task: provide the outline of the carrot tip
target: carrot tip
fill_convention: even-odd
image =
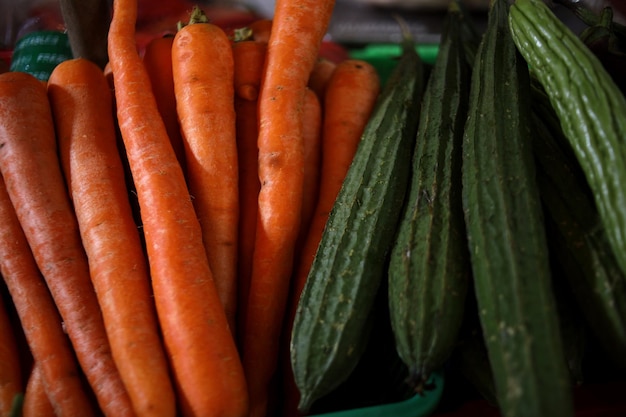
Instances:
[[[259,91],[257,87],[251,84],[244,84],[239,86],[238,86],[236,91],[238,96],[239,97],[246,100],[253,101],[258,98]]]

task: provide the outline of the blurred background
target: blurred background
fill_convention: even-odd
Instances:
[[[399,26],[394,16],[399,15],[406,21],[416,43],[424,47],[433,46],[434,50],[439,42],[442,22],[449,0],[337,0],[324,45],[324,53],[332,59],[339,60],[345,57],[345,50],[356,51],[362,48],[397,44],[401,36]],[[194,4],[200,4],[213,22],[226,28],[242,27],[255,18],[272,18],[275,0],[138,0],[138,46],[140,51],[150,38],[175,30],[178,21],[184,21]],[[16,42],[25,35],[38,31],[65,31],[60,3],[76,0],[0,0],[0,64],[5,65],[10,61]],[[552,6],[556,14],[577,33],[584,29],[581,20],[560,3],[567,1],[583,4],[599,13],[603,7],[609,5],[613,8],[614,20],[625,24],[626,0],[547,0]],[[489,0],[461,0],[467,10],[471,12],[477,25],[485,25]],[[103,1],[110,4],[113,0],[82,0],[82,4],[98,4]]]
[[[438,43],[441,15],[448,4],[448,0],[337,0],[333,20],[329,29],[329,36],[338,43],[362,44],[397,41],[399,36],[397,24],[392,16],[397,12],[410,23],[411,29],[417,41],[423,43]],[[57,12],[59,0],[0,0],[0,49],[9,49],[22,33],[38,28],[54,26],[59,17]],[[243,9],[263,17],[272,17],[275,0],[199,0],[200,4],[221,10],[225,13],[230,9],[236,18]],[[157,20],[169,17],[177,17],[181,10],[186,10],[193,2],[186,0],[138,0],[140,20]],[[616,20],[623,21],[626,0],[577,0],[597,10],[609,4],[614,8]],[[463,0],[463,3],[479,17],[484,13],[490,0]],[[567,13],[563,13],[564,18],[569,18]],[[555,9],[560,9],[559,5],[554,5]]]

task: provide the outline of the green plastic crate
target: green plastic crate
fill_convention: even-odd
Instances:
[[[442,373],[434,373],[431,378],[428,385],[433,388],[426,391],[422,394],[417,394],[403,401],[367,407],[318,414],[310,417],[426,417],[431,415],[436,409],[439,404],[443,392],[444,382],[444,377]]]
[[[373,65],[378,71],[382,84],[384,84],[388,78],[402,52],[401,44],[371,44],[360,48],[352,48],[348,51],[351,58],[363,60]],[[439,44],[418,44],[415,49],[423,62],[430,65],[434,64],[436,58],[439,50]]]

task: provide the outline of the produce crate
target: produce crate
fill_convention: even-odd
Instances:
[[[373,406],[326,413],[313,415],[310,417],[423,417],[430,416],[437,408],[443,392],[444,384],[444,378],[442,373],[436,373],[431,379],[428,384],[433,387],[422,394],[417,394],[406,400]]]
[[[351,58],[364,60],[370,63],[378,70],[382,84],[386,81],[394,67],[397,60],[401,53],[401,48],[399,44],[384,44],[371,44],[358,48],[352,48],[348,51]],[[424,63],[432,65],[435,61],[439,48],[439,44],[416,44],[416,50]]]

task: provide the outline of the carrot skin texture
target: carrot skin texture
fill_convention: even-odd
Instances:
[[[58,308],[81,367],[98,399],[98,403],[105,413],[118,416],[134,415],[129,398],[112,358],[98,302],[91,282],[87,260],[80,237],[77,223],[65,185],[57,153],[57,147],[51,111],[45,86],[29,74],[14,72],[0,75],[0,112],[10,116],[2,119],[0,130],[0,169],[5,180],[6,188],[37,263]]]
[[[234,68],[234,88],[236,96],[240,98],[252,101],[257,101],[259,92],[264,62],[267,49],[267,43],[261,41],[245,40],[232,43],[232,49]]]
[[[48,91],[54,116],[63,170],[68,184],[82,239],[88,258],[91,276],[102,312],[112,354],[131,399],[136,416],[176,416],[176,403],[167,361],[161,341],[151,288],[148,267],[128,197],[124,170],[118,149],[111,94],[105,75],[93,62],[80,58],[62,62],[53,71],[48,81]]]
[[[322,108],[321,103],[316,93],[312,89],[307,88],[302,114],[304,150],[304,175],[301,223],[298,239],[296,246],[296,260],[298,257],[305,237],[314,213],[318,198],[320,182],[321,154],[322,150],[321,146],[322,116]]]
[[[318,96],[321,102],[324,102],[325,91],[329,81],[337,65],[336,63],[326,58],[320,57],[316,62],[309,78],[308,85]]]
[[[109,32],[109,55],[113,73],[119,125],[138,195],[158,317],[177,389],[182,416],[206,416],[239,417],[248,415],[247,390],[243,370],[224,310],[216,289],[202,240],[202,234],[182,171],[168,138],[164,124],[158,112],[155,98],[149,87],[149,79],[135,45],[135,27],[137,16],[137,3],[131,0],[114,0],[112,21]]]
[[[79,376],[80,371],[69,340],[63,330],[62,320],[33,256],[5,187],[4,180],[0,177],[0,270],[16,309],[29,348],[41,376],[45,382],[48,401],[59,416],[70,415],[92,416],[96,414]]]
[[[262,18],[254,21],[249,24],[247,28],[251,30],[251,39],[255,41],[260,41],[265,43],[269,42],[273,20],[268,18]]]
[[[159,112],[163,120],[173,148],[178,159],[184,171],[185,163],[185,154],[176,107],[176,102],[174,88],[172,61],[172,52],[173,36],[165,36],[156,38],[149,42],[142,57],[149,77]]]
[[[21,363],[19,354],[18,345],[7,307],[2,297],[0,297],[0,401],[0,415],[4,416],[9,414],[12,408],[13,401],[16,396],[23,392],[23,381]]]
[[[185,151],[187,181],[202,230],[203,240],[213,277],[231,329],[236,333],[237,291],[237,248],[239,211],[238,168],[236,134],[236,118],[234,104],[234,67],[231,41],[221,27],[208,23],[194,23],[186,26],[177,32],[172,47],[173,74],[177,105]]]
[[[308,80],[334,7],[334,0],[305,0],[301,1],[277,0],[275,7],[259,101],[259,175],[261,186],[258,202],[258,217],[253,265],[244,331],[243,356],[251,403],[251,417],[266,416],[269,397],[270,380],[277,370],[280,339],[292,272],[294,251],[300,226],[304,177],[304,150],[301,121],[301,114]]]
[[[35,362],[28,379],[24,394],[24,398],[21,413],[22,411],[22,417],[54,417],[64,415],[72,415],[68,414],[56,413],[46,391],[46,385],[44,380],[42,366],[37,362]]]

